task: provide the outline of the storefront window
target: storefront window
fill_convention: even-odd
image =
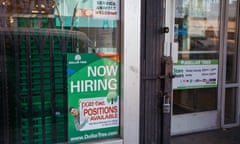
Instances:
[[[1,130],[0,142],[5,143],[62,143],[67,142],[71,143],[103,139],[108,138],[119,137],[120,83],[120,60],[119,56],[120,50],[120,0],[114,0],[34,0],[7,0],[0,3],[0,71],[1,119]]]

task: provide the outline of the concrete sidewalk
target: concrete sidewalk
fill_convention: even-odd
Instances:
[[[240,127],[234,127],[236,128],[224,129],[216,130],[204,132],[192,134],[179,136],[173,136],[171,139],[171,144],[240,144]]]

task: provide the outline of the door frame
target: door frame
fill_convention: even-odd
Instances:
[[[166,68],[163,51],[164,51],[164,40],[165,36],[164,29],[164,22],[165,10],[164,8],[165,4],[165,0],[141,0],[141,72],[140,105],[140,112],[140,144],[151,143],[159,143],[170,144],[170,121],[171,115],[170,110],[166,112],[163,112],[164,107],[163,106],[164,96],[166,96],[168,101],[171,95],[166,94],[166,83],[169,83],[168,75],[165,75],[167,70],[171,70]],[[170,93],[172,88],[169,88]]]
[[[221,71],[222,71],[222,87],[220,91],[222,93],[221,102],[222,113],[221,114],[221,127],[224,128],[229,128],[233,127],[238,126],[240,125],[240,83],[240,67],[238,64],[237,71],[237,82],[233,83],[225,83],[226,79],[227,58],[227,49],[228,29],[228,25],[229,11],[229,7],[224,7],[226,8],[221,7],[223,8],[222,12],[223,18],[222,18],[224,22],[222,33],[221,35],[223,35],[224,39],[222,39],[222,43],[221,43],[223,51],[220,56],[221,58],[222,56],[222,63],[223,63]],[[236,106],[235,108],[236,112],[235,123],[225,124],[225,105],[226,89],[229,88],[235,88],[237,89],[236,94]],[[237,53],[238,51],[237,63],[240,63],[240,26],[239,26],[240,20],[239,15],[240,17],[240,11],[239,13],[240,8],[239,3],[240,5],[240,0],[237,0],[236,15],[236,24],[238,27],[236,27],[237,39],[236,37],[237,42],[236,43],[238,48]],[[225,0],[223,5],[227,6],[229,4],[229,0]]]

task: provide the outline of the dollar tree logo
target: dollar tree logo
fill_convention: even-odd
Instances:
[[[109,92],[107,96],[107,102],[112,104],[117,101],[117,93],[115,92]]]
[[[76,55],[74,59],[77,61],[80,61],[81,60],[81,56],[80,55]]]

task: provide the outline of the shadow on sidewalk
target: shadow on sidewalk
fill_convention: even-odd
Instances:
[[[240,127],[236,127],[234,128],[226,129],[222,129],[210,131],[198,133],[186,135],[179,136],[175,136],[171,137],[171,144],[240,144]]]

